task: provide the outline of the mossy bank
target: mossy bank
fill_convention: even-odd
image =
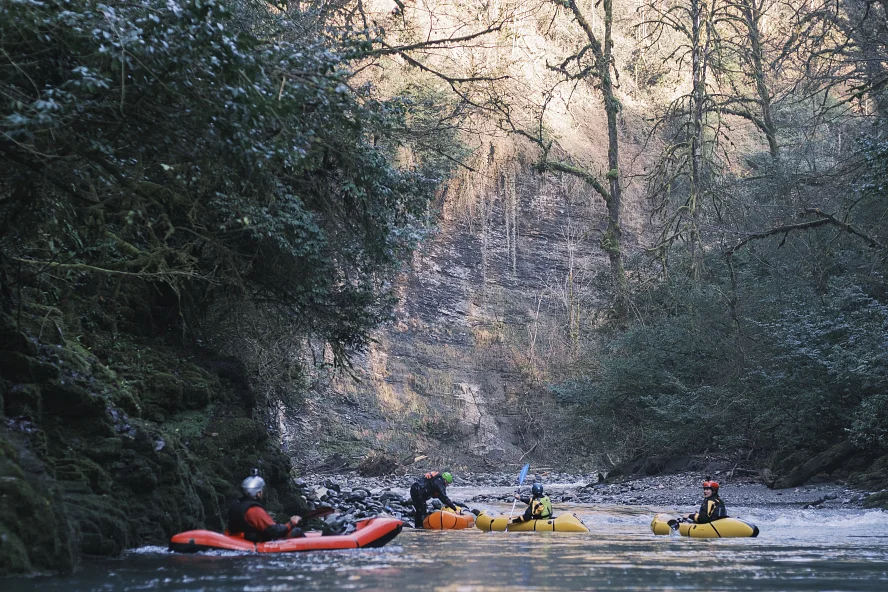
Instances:
[[[445,99],[425,101],[422,89],[376,88],[360,74],[381,43],[372,32],[338,12],[299,6],[289,10],[249,0],[118,1],[0,2],[0,324],[3,428],[0,434],[0,571],[71,570],[82,555],[108,555],[130,546],[161,542],[183,527],[221,528],[225,503],[251,466],[258,466],[270,486],[269,509],[295,511],[299,500],[287,484],[290,464],[269,435],[266,412],[295,391],[299,347],[320,343],[322,364],[345,365],[350,352],[361,348],[395,305],[393,277],[436,221],[431,207],[455,157],[424,149],[430,130],[447,146],[456,133],[430,124],[411,132],[424,111],[440,113]],[[240,362],[219,356],[221,342],[231,345]],[[252,359],[247,351],[250,330],[258,332]],[[401,164],[404,149],[411,154],[409,167]],[[227,327],[237,311],[247,318]]]
[[[0,439],[0,574],[36,571],[71,572],[84,556],[115,555],[124,549],[147,544],[165,544],[171,534],[193,527],[223,529],[228,500],[237,494],[237,486],[251,467],[259,467],[270,486],[269,509],[286,513],[298,512],[304,502],[290,483],[290,463],[261,421],[252,417],[256,404],[240,361],[184,349],[160,338],[81,331],[56,310],[32,305],[0,316],[0,371],[3,414]]]

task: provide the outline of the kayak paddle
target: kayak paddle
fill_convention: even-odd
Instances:
[[[520,487],[523,483],[526,477],[529,470],[529,463],[525,464],[520,473],[518,479],[518,486],[516,489],[516,494],[518,494],[520,490]],[[517,502],[517,498],[513,502],[512,510],[510,512],[509,520],[511,523],[512,514],[513,516],[515,506]]]

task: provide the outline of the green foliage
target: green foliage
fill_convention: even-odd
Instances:
[[[859,447],[880,450],[888,450],[888,396],[882,393],[871,396],[862,401],[854,416],[854,420],[850,429],[852,439]]]
[[[753,339],[756,344],[755,357],[750,360],[743,384],[762,401],[771,418],[771,424],[780,429],[781,439],[796,444],[838,439],[848,426],[850,414],[864,398],[882,392],[888,385],[888,357],[885,352],[885,336],[888,329],[888,307],[867,293],[859,286],[845,284],[843,280],[833,279],[824,297],[817,299],[814,294],[791,293],[780,310],[780,317],[775,319],[754,319]]]
[[[58,491],[51,490],[42,479],[45,468],[30,451],[17,446],[18,438],[13,438],[5,425],[0,428],[0,497],[4,501],[0,514],[0,575],[38,570],[45,571],[52,570],[64,573],[72,572],[78,561],[70,525],[67,521]]]
[[[732,340],[731,323],[713,286],[696,289],[687,281],[683,280],[662,286],[654,297],[661,308],[646,321],[610,337],[597,356],[597,371],[578,380],[554,387],[559,402],[575,405],[583,416],[587,431],[592,430],[591,444],[622,456],[634,457],[643,454],[682,453],[692,450],[712,449],[736,442],[744,432],[726,433],[722,428],[738,410],[738,404],[730,401],[727,383],[733,372],[738,347]]]
[[[14,0],[0,7],[0,190],[2,194],[4,252],[35,271],[53,274],[90,290],[109,293],[123,307],[144,297],[144,283],[172,287],[168,300],[184,306],[225,291],[284,307],[305,333],[329,341],[338,360],[366,343],[368,332],[387,316],[393,301],[389,277],[408,256],[430,222],[429,203],[441,169],[394,167],[394,130],[404,127],[405,102],[374,99],[373,87],[352,80],[351,64],[366,54],[371,38],[367,31],[309,32],[296,21],[249,2],[229,4],[211,0],[108,2],[100,5],[89,0]]]
[[[29,454],[46,464],[25,481],[10,479],[0,533],[11,541],[0,554],[11,569],[70,569],[81,554],[114,554],[131,545],[162,544],[172,533],[196,527],[224,528],[224,508],[248,469],[259,466],[270,487],[269,510],[295,512],[303,501],[289,482],[290,463],[264,421],[244,363],[194,350],[171,347],[185,337],[207,346],[207,312],[242,304],[258,328],[274,324],[329,348],[336,363],[367,343],[369,332],[389,315],[394,297],[392,278],[430,226],[432,194],[449,164],[416,150],[409,166],[397,166],[403,145],[411,145],[410,123],[435,100],[419,93],[385,100],[352,74],[373,46],[375,33],[338,25],[327,27],[317,13],[280,12],[259,1],[151,0],[93,2],[89,0],[10,0],[0,3],[0,300],[4,340],[0,344],[3,424],[23,440],[0,455],[0,473],[18,470]],[[274,351],[290,365],[299,365],[296,347]],[[57,486],[63,491],[58,503],[43,489]],[[36,525],[34,532],[20,531],[22,523]],[[271,342],[278,334],[268,331],[260,338]]]
[[[884,139],[880,141],[867,137],[860,139],[863,158],[863,173],[857,184],[857,190],[860,195],[877,202],[880,206],[884,206],[884,201],[888,195],[888,140]]]
[[[823,449],[848,438],[871,450],[883,449],[888,442],[888,346],[888,308],[881,279],[852,276],[830,278],[823,294],[799,281],[777,290],[783,278],[762,278],[756,265],[743,265],[739,271],[744,290],[736,320],[724,296],[730,288],[710,281],[696,284],[684,279],[664,283],[638,302],[643,321],[611,336],[597,356],[597,370],[580,379],[554,386],[559,402],[575,407],[595,449],[614,451],[627,457],[709,451]]]

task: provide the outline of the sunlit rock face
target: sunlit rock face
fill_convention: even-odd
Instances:
[[[370,450],[389,454],[404,466],[419,458],[418,466],[489,466],[517,460],[545,438],[549,444],[559,437],[552,397],[543,386],[553,368],[570,361],[584,332],[607,312],[608,262],[597,243],[606,225],[604,203],[581,185],[535,174],[501,175],[486,191],[462,203],[447,203],[438,232],[427,240],[399,281],[396,319],[377,333],[375,346],[354,361],[359,384],[345,376],[325,383],[317,390],[315,411],[290,424],[288,445],[302,466],[332,469],[354,468]]]
[[[461,37],[491,27],[490,35],[440,52],[426,52],[418,59],[428,68],[461,79],[478,75],[500,77],[494,89],[509,115],[479,113],[464,122],[471,130],[463,139],[471,170],[457,166],[442,191],[438,234],[426,240],[398,281],[399,304],[393,322],[377,332],[374,347],[354,361],[358,385],[347,378],[315,379],[307,405],[293,413],[279,413],[287,448],[298,465],[334,470],[360,464],[370,451],[391,455],[382,465],[410,465],[420,456],[428,464],[496,465],[532,456],[567,440],[545,384],[571,361],[591,327],[609,314],[609,266],[599,244],[606,226],[605,204],[592,188],[577,177],[534,174],[541,147],[526,139],[544,133],[550,140],[548,158],[571,163],[607,184],[608,128],[600,90],[596,84],[559,85],[551,67],[584,48],[586,39],[570,13],[553,5],[528,14],[521,3],[470,4],[432,1],[416,4],[376,0],[363,5],[394,46]],[[646,167],[644,106],[637,96],[637,76],[621,78],[621,174],[628,175],[623,184],[623,244],[634,245],[648,218],[639,197],[642,183],[627,181]],[[388,60],[375,73],[381,92],[397,93],[412,85],[434,90],[441,81],[424,68]],[[634,44],[617,44],[615,57],[619,65],[633,58]],[[406,148],[397,155],[401,164],[410,167],[413,157]]]

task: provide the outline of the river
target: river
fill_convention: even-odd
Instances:
[[[628,506],[597,506],[559,504],[555,510],[576,512],[592,530],[587,534],[547,533],[486,533],[476,529],[464,531],[418,531],[408,528],[385,548],[266,556],[231,553],[177,555],[161,547],[136,548],[120,558],[86,563],[76,574],[64,577],[11,578],[2,582],[5,592],[39,590],[51,592],[169,590],[243,592],[314,590],[416,591],[425,590],[462,592],[520,590],[721,590],[888,591],[888,512],[836,509],[804,510],[797,508],[731,508],[731,514],[757,524],[762,531],[758,538],[706,540],[651,535],[649,524],[653,514],[675,508]],[[509,506],[490,504],[486,508],[509,512]]]

